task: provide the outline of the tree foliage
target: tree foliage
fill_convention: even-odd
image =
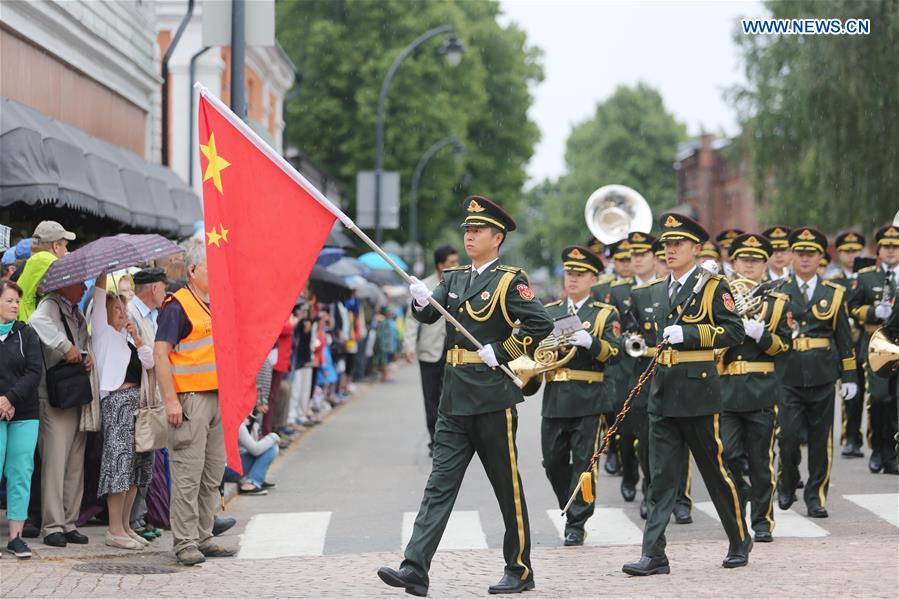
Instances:
[[[288,108],[286,139],[301,148],[345,183],[348,197],[354,200],[356,172],[374,169],[377,101],[382,81],[394,59],[413,40],[428,29],[445,24],[453,25],[466,51],[458,67],[450,67],[438,52],[447,36],[438,36],[421,47],[400,66],[389,90],[385,124],[385,169],[401,172],[401,230],[385,232],[385,236],[406,242],[408,233],[408,199],[412,173],[422,154],[435,142],[455,135],[466,147],[461,161],[448,148],[435,156],[424,172],[419,190],[419,241],[428,249],[447,237],[458,243],[458,236],[446,234],[447,227],[458,224],[461,198],[468,193],[486,194],[513,210],[520,200],[526,166],[540,133],[526,115],[532,100],[528,85],[542,79],[539,51],[528,44],[525,34],[514,26],[502,27],[497,23],[498,2],[415,2],[408,0],[353,1],[349,0],[285,0],[277,3],[278,40],[304,74],[301,94]],[[347,207],[352,215],[355,201]]]
[[[574,126],[567,140],[566,153],[567,172],[557,182],[545,181],[528,192],[528,212],[540,216],[529,220],[526,233],[532,241],[523,248],[528,260],[540,265],[556,265],[562,248],[569,244],[584,243],[589,235],[583,216],[585,203],[590,194],[603,185],[615,183],[629,186],[641,193],[651,205],[654,214],[676,205],[676,177],[672,166],[678,143],[686,139],[686,127],[667,111],[659,92],[646,84],[638,83],[635,87],[619,86],[609,98],[598,104],[592,117]]]
[[[769,0],[765,3],[773,18],[870,18],[870,35],[809,35],[759,36],[735,35],[745,61],[747,84],[732,91],[732,97],[740,113],[753,157],[756,193],[767,199],[766,220],[794,225],[811,224],[833,231],[860,224],[868,231],[892,219],[899,204],[899,126],[899,3],[894,0],[801,0],[779,1]]]

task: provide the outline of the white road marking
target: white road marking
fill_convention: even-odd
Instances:
[[[331,517],[331,512],[300,512],[296,513],[266,513],[253,515],[241,537],[240,550],[237,557],[241,559],[266,559],[293,556],[317,556],[323,554],[326,536]]]
[[[776,537],[787,537],[812,538],[829,536],[830,532],[799,514],[791,510],[781,510],[775,506],[773,515],[775,526],[772,534]],[[719,522],[721,522],[712,502],[698,502],[693,505],[701,511]],[[749,522],[747,517],[747,527]]]
[[[618,508],[599,507],[595,509],[593,516],[588,520],[585,526],[586,537],[584,545],[597,546],[642,544],[642,529],[627,517],[624,509]],[[546,513],[557,529],[560,539],[564,539],[564,531],[565,521],[561,516],[560,509],[549,509]]]
[[[482,527],[478,511],[452,511],[448,523],[437,550],[488,549],[486,536]],[[417,514],[413,512],[405,512],[403,516],[402,528],[401,549],[405,548],[411,538],[415,519]]]
[[[899,527],[899,494],[893,493],[887,493],[883,494],[864,494],[844,495],[843,497],[848,500],[873,513],[880,518],[887,521],[895,527]]]

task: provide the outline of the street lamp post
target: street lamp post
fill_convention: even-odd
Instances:
[[[400,53],[391,66],[382,84],[379,95],[377,110],[376,153],[375,184],[375,212],[374,216],[375,228],[375,242],[380,244],[382,240],[381,213],[381,189],[380,184],[383,167],[384,139],[384,117],[387,95],[391,81],[401,63],[407,58],[421,45],[435,36],[446,33],[451,35],[440,51],[446,56],[448,63],[452,66],[458,65],[461,60],[464,50],[457,38],[451,25],[444,25],[429,30],[418,37]]]
[[[423,170],[436,153],[446,146],[450,145],[454,145],[454,153],[458,156],[464,152],[464,145],[454,137],[447,137],[433,144],[422,156],[416,166],[412,177],[410,199],[410,216],[409,220],[410,232],[410,246],[411,251],[410,260],[413,270],[417,276],[423,273],[416,272],[418,261],[417,200],[418,188]]]

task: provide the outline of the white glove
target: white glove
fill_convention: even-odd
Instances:
[[[592,346],[593,337],[585,330],[578,330],[571,335],[570,340],[572,345],[584,348],[588,348]]]
[[[890,316],[892,312],[892,307],[889,303],[883,302],[878,304],[875,308],[875,315],[878,319],[883,321],[887,320]]]
[[[841,384],[840,394],[841,393],[842,400],[847,401],[852,399],[856,396],[858,389],[857,383],[845,382]]]
[[[672,325],[664,328],[663,333],[663,337],[668,340],[669,343],[673,345],[682,343],[684,340],[683,328],[679,325]]]
[[[758,342],[765,330],[765,326],[763,322],[753,319],[744,319],[744,327],[746,335]]]
[[[488,366],[492,368],[498,366],[499,364],[492,347],[489,343],[482,348],[483,349],[478,350],[478,354],[484,363]]]
[[[415,277],[410,277],[412,282],[409,287],[410,294],[413,298],[416,307],[421,308],[427,305],[428,301],[432,294],[425,284]]]

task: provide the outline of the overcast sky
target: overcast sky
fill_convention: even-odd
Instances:
[[[660,90],[667,109],[688,126],[691,135],[701,131],[735,133],[737,129],[736,113],[723,97],[722,92],[731,85],[744,81],[742,66],[732,35],[740,17],[765,17],[764,7],[757,1],[671,1],[525,0],[500,0],[504,13],[501,22],[514,21],[526,31],[530,42],[543,50],[544,80],[534,90],[536,100],[529,113],[541,129],[541,140],[527,169],[532,183],[545,177],[556,178],[564,172],[565,142],[573,125],[592,116],[597,102],[605,100],[620,83],[632,85],[641,80]]]

